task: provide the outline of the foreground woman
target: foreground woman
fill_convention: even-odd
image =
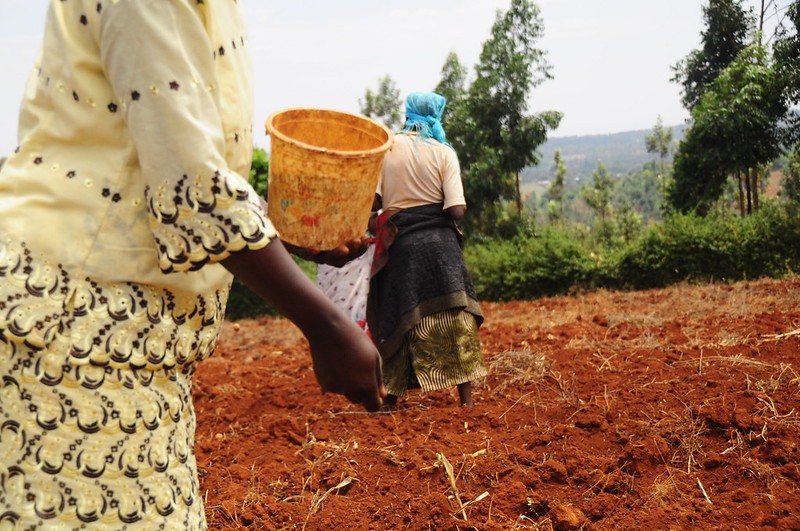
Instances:
[[[193,450],[195,425],[190,386],[198,363],[212,354],[222,323],[233,272],[302,330],[309,341],[315,374],[324,390],[339,393],[373,411],[381,407],[380,363],[377,351],[365,334],[328,300],[291,260],[247,181],[252,151],[252,102],[247,41],[237,2],[217,0],[51,0],[41,58],[28,87],[20,115],[19,147],[0,170],[0,526],[22,529],[206,529]]]

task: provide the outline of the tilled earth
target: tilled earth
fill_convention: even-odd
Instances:
[[[487,320],[480,331],[490,376],[475,388],[475,407],[459,408],[455,390],[409,394],[396,411],[369,414],[336,395],[322,395],[311,370],[307,342],[287,320],[266,318],[227,323],[217,353],[198,368],[194,395],[198,421],[196,446],[203,498],[211,529],[359,530],[688,529],[800,529],[800,278],[699,286],[683,285],[655,291],[594,293],[521,302],[482,304]]]

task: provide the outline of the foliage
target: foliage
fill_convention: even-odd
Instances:
[[[653,226],[635,243],[621,252],[616,264],[615,279],[620,285],[628,288],[641,289],[668,285],[684,280],[725,280],[733,277],[736,261],[733,257],[737,250],[736,226],[737,218],[729,215],[702,217],[692,214],[676,214],[668,217],[663,224]]]
[[[493,231],[494,237],[507,240],[517,237],[529,237],[535,235],[535,228],[533,220],[535,219],[535,212],[526,208],[521,212],[509,203],[504,203],[498,210]],[[475,239],[481,239],[480,235]]]
[[[377,92],[367,89],[363,100],[359,100],[360,112],[366,116],[382,122],[391,130],[398,130],[402,122],[402,101],[400,97],[400,92],[395,82],[388,74],[379,80]]]
[[[681,142],[675,157],[673,168],[673,179],[668,190],[668,200],[670,207],[682,212],[696,211],[701,214],[707,213],[713,204],[721,195],[727,176],[723,155],[717,151],[717,140],[713,130],[714,124],[710,120],[694,123]]]
[[[449,131],[452,136],[456,129],[451,129],[451,117],[457,114],[463,103],[463,99],[465,95],[468,71],[466,66],[461,64],[457,55],[455,52],[450,52],[441,71],[441,79],[433,91],[445,97],[447,101],[442,120],[445,131]]]
[[[645,140],[646,149],[648,153],[653,153],[659,156],[661,174],[663,175],[665,171],[666,160],[669,154],[672,143],[672,130],[664,127],[661,116],[659,116],[651,134],[646,135]]]
[[[639,239],[619,252],[610,266],[614,273],[606,272],[605,277],[612,279],[616,287],[639,289],[661,287],[683,281],[731,281],[768,276],[778,277],[797,270],[800,260],[800,232],[798,228],[798,212],[769,204],[752,216],[740,218],[726,212],[702,217],[695,214],[675,214],[668,216],[664,223],[651,226]]]
[[[616,236],[624,243],[632,241],[637,237],[641,230],[643,225],[642,220],[642,216],[633,208],[628,200],[623,200],[621,204],[617,209],[615,213],[615,218]]]
[[[782,189],[783,193],[787,198],[790,201],[800,204],[800,144],[788,155],[787,163],[782,181]]]
[[[615,182],[611,177],[602,162],[598,162],[597,168],[593,175],[593,179],[591,185],[584,185],[581,190],[581,194],[586,203],[595,212],[595,218],[593,227],[596,239],[601,245],[606,246],[611,244],[616,232],[615,220],[612,219],[611,196]]]
[[[682,102],[688,110],[692,110],[722,70],[728,66],[746,46],[748,34],[753,24],[752,14],[747,13],[742,5],[742,0],[709,0],[707,5],[703,5],[703,15],[706,26],[701,34],[702,48],[693,51],[686,57],[673,66],[674,76],[672,80],[682,85]]]
[[[547,131],[556,128],[562,116],[556,112],[545,112],[534,115],[525,115],[531,89],[550,78],[550,66],[545,59],[545,52],[535,46],[544,31],[538,7],[528,0],[512,0],[509,11],[498,13],[491,31],[491,37],[484,43],[475,72],[476,76],[451,121],[450,140],[459,155],[466,195],[471,199],[471,213],[466,223],[478,232],[491,233],[498,212],[497,205],[503,201],[516,201],[521,212],[521,195],[519,191],[520,173],[526,166],[540,162],[536,150],[546,139]]]
[[[597,214],[601,221],[605,221],[609,215],[611,210],[610,203],[611,192],[615,184],[602,162],[599,161],[596,170],[593,174],[593,179],[591,185],[585,186],[582,190],[582,194],[586,202]]]
[[[794,113],[787,117],[786,124],[789,134],[789,142],[795,144],[800,142],[800,113],[796,110],[800,103],[800,1],[794,0],[787,10],[786,15],[794,27],[790,30],[781,26],[779,34],[774,47],[774,57],[777,73],[784,88],[785,103],[788,109],[796,109]]]
[[[475,283],[479,299],[496,301],[521,300],[564,293],[574,286],[583,284],[588,278],[593,266],[591,257],[570,228],[550,226],[534,237],[519,237],[509,240],[493,240],[484,244],[468,246],[465,250],[465,258]]]
[[[563,205],[564,201],[565,179],[567,168],[561,156],[560,150],[556,150],[554,157],[555,175],[548,189],[548,194],[550,198],[548,205],[548,217],[551,222],[557,222],[563,220],[564,214],[564,210]]]
[[[662,216],[665,184],[669,178],[671,166],[667,166],[664,171],[666,175],[654,172],[653,165],[649,164],[639,171],[632,172],[620,178],[615,185],[612,197],[612,203],[619,211],[626,203],[634,210],[643,222],[649,222],[661,220]]]
[[[677,209],[684,212],[695,210],[703,215],[719,197],[728,175],[752,176],[754,169],[773,160],[780,154],[785,141],[781,123],[788,111],[782,97],[782,87],[768,58],[766,49],[757,43],[744,49],[741,54],[724,69],[703,95],[692,110],[692,125],[681,144],[675,160],[673,185],[670,191],[670,202]]]
[[[670,164],[665,167],[666,176],[654,171],[655,165],[651,160],[640,171],[632,171],[625,175],[609,175],[612,183],[606,210],[609,214],[604,227],[598,214],[587,202],[584,194],[593,185],[585,184],[577,188],[573,187],[565,188],[560,206],[561,218],[559,219],[558,203],[554,200],[549,188],[543,191],[539,198],[533,193],[526,201],[526,205],[536,206],[546,217],[539,215],[536,221],[540,223],[567,223],[595,226],[593,234],[599,238],[603,233],[607,236],[606,241],[596,241],[596,245],[610,245],[614,238],[625,240],[638,233],[641,227],[662,219],[664,207],[664,188],[671,173]]]
[[[268,195],[269,179],[269,158],[264,148],[254,147],[251,168],[249,174],[249,181],[259,196],[267,199]]]
[[[725,211],[703,217],[696,214],[671,213],[662,222],[632,231],[630,239],[619,238],[611,248],[596,248],[591,238],[573,225],[549,225],[533,236],[473,243],[464,250],[480,299],[494,301],[523,300],[566,293],[585,288],[648,289],[683,282],[734,281],[764,277],[780,277],[800,270],[800,207],[770,202],[751,216],[742,218]]]

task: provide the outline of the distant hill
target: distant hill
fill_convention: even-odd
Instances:
[[[656,155],[647,152],[645,144],[645,136],[652,134],[652,129],[599,135],[574,136],[550,138],[540,149],[541,161],[538,166],[526,168],[522,173],[522,183],[529,185],[541,184],[554,178],[554,154],[557,149],[561,151],[562,158],[567,168],[567,180],[570,185],[589,181],[600,160],[612,175],[625,175],[631,172],[640,170],[646,163],[657,159]],[[673,142],[680,140],[686,125],[671,126]]]

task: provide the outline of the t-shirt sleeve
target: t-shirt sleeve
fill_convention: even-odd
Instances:
[[[225,158],[226,147],[220,107],[220,99],[213,47],[201,13],[193,0],[123,0],[106,7],[98,41],[105,73],[118,100],[135,147],[145,191],[145,199],[158,254],[159,265],[163,272],[195,270],[210,262],[222,260],[232,253],[246,248],[255,249],[265,246],[277,233],[261,207],[259,198],[246,179],[229,168]]]
[[[466,205],[466,202],[461,177],[459,161],[454,150],[448,147],[443,148],[444,158],[442,166],[442,186],[444,198],[444,209],[459,205]]]

